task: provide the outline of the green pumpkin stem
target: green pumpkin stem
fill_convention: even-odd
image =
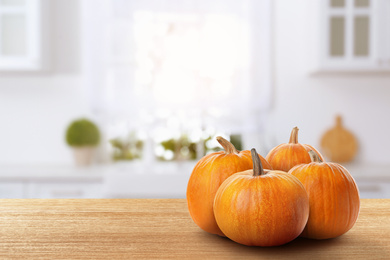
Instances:
[[[323,162],[317,153],[312,150],[311,150],[308,152],[310,156],[312,162],[316,162],[319,163]]]
[[[253,176],[258,176],[263,175],[265,174],[260,158],[255,149],[256,148],[252,148],[251,150],[251,154],[253,163]]]
[[[290,137],[289,143],[296,144],[298,143],[298,131],[299,131],[298,127],[294,127],[292,130]]]
[[[232,143],[220,136],[217,136],[216,139],[224,149],[227,155],[233,153],[238,154],[239,152]]]

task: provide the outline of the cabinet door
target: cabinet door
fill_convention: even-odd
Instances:
[[[364,199],[389,199],[390,197],[390,182],[380,181],[382,182],[366,181],[358,182],[358,186],[360,194],[360,197]]]
[[[379,68],[389,70],[390,68],[390,0],[376,0],[377,6],[377,10],[376,14],[377,20],[375,31],[374,31],[377,36],[376,47],[378,55],[376,59],[376,63]]]
[[[41,41],[42,35],[41,28],[42,8],[40,0],[0,0],[0,70],[6,71],[9,70],[37,70],[42,69],[43,63],[41,52]]]
[[[326,69],[351,70],[370,70],[378,68],[377,57],[382,55],[378,53],[377,45],[378,33],[378,8],[382,3],[370,0],[324,0],[323,17],[323,37],[321,50],[322,52],[322,66]]]
[[[102,198],[102,184],[97,182],[66,182],[62,183],[54,182],[33,182],[29,183],[28,192],[28,197],[31,198]]]
[[[0,198],[3,199],[7,198],[14,199],[25,198],[25,184],[22,182],[10,182],[6,181],[8,182],[1,182],[0,185]]]

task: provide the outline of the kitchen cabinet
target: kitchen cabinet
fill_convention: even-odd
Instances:
[[[0,198],[7,198],[5,199],[14,198],[25,198],[25,185],[23,182],[13,181],[5,181],[0,183]]]
[[[185,198],[188,181],[195,165],[197,161],[185,161],[181,162],[155,162],[153,166],[137,164],[130,164],[132,163],[114,165],[108,169],[104,179],[104,195],[110,198],[147,198],[151,199],[160,198]]]
[[[390,198],[390,174],[388,170],[390,166],[386,165],[372,164],[363,164],[351,163],[344,165],[348,170],[351,174],[355,180],[358,186],[361,198]]]
[[[0,182],[0,198],[47,198],[53,199],[54,198],[102,198],[102,192],[103,188],[101,183],[97,182],[83,182],[71,181],[71,182],[64,180],[38,181],[33,179],[33,178],[27,181],[23,181],[15,182],[17,181]]]
[[[44,68],[43,50],[47,51],[47,40],[44,40],[44,35],[46,32],[46,26],[50,23],[44,23],[43,19],[46,15],[46,11],[45,7],[49,1],[37,0],[2,0],[0,3],[0,71],[36,71]]]
[[[0,166],[0,198],[49,198],[53,199],[58,198],[103,198],[103,178],[105,167],[96,167],[80,168],[72,166],[44,166],[37,165],[33,166]]]
[[[185,198],[188,180],[197,161],[189,161],[185,162],[156,162],[152,165],[146,165],[140,162],[126,163],[117,163],[110,165],[81,168],[69,165],[0,166],[0,198],[108,198]],[[389,165],[352,164],[345,165],[358,184],[361,198],[390,198],[390,174],[388,173]]]
[[[367,199],[376,198],[390,198],[390,181],[388,182],[384,182],[366,181],[364,182],[358,182],[359,191],[362,198],[369,198]]]
[[[98,182],[79,182],[75,181],[59,182],[52,181],[50,182],[30,182],[27,186],[27,196],[30,198],[102,198],[102,192],[103,187],[102,183]]]
[[[320,54],[320,70],[327,71],[390,71],[390,1],[386,0],[323,0],[321,8],[321,20],[320,27],[321,37],[319,50]]]
[[[162,163],[160,162],[153,167],[149,167],[133,164],[118,165],[110,167],[104,179],[104,195],[110,198],[185,198],[187,185],[193,168],[196,162],[177,163],[167,162]],[[354,178],[359,188],[361,198],[390,198],[390,175],[388,171],[390,166],[386,165],[364,164],[352,163],[344,165],[349,171]]]

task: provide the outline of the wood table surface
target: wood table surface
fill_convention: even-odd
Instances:
[[[362,199],[361,210],[357,223],[349,232],[338,238],[320,241],[299,238],[283,246],[267,248],[243,246],[228,239],[206,233],[196,226],[188,213],[186,201],[182,199],[17,199],[0,199],[0,259],[19,258],[30,259],[157,259],[262,259],[279,258],[298,259],[390,259],[390,200],[378,199],[372,200]]]

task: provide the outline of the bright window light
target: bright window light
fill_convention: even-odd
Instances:
[[[135,88],[137,95],[152,95],[153,99],[157,105],[166,105],[171,106],[184,105],[200,107],[207,102],[214,104],[222,100],[230,99],[239,92],[237,88],[237,79],[241,71],[248,68],[249,61],[247,53],[249,48],[248,38],[245,34],[245,27],[236,16],[229,14],[208,14],[200,15],[139,12],[134,15],[134,35],[136,47],[135,59],[136,59]]]

